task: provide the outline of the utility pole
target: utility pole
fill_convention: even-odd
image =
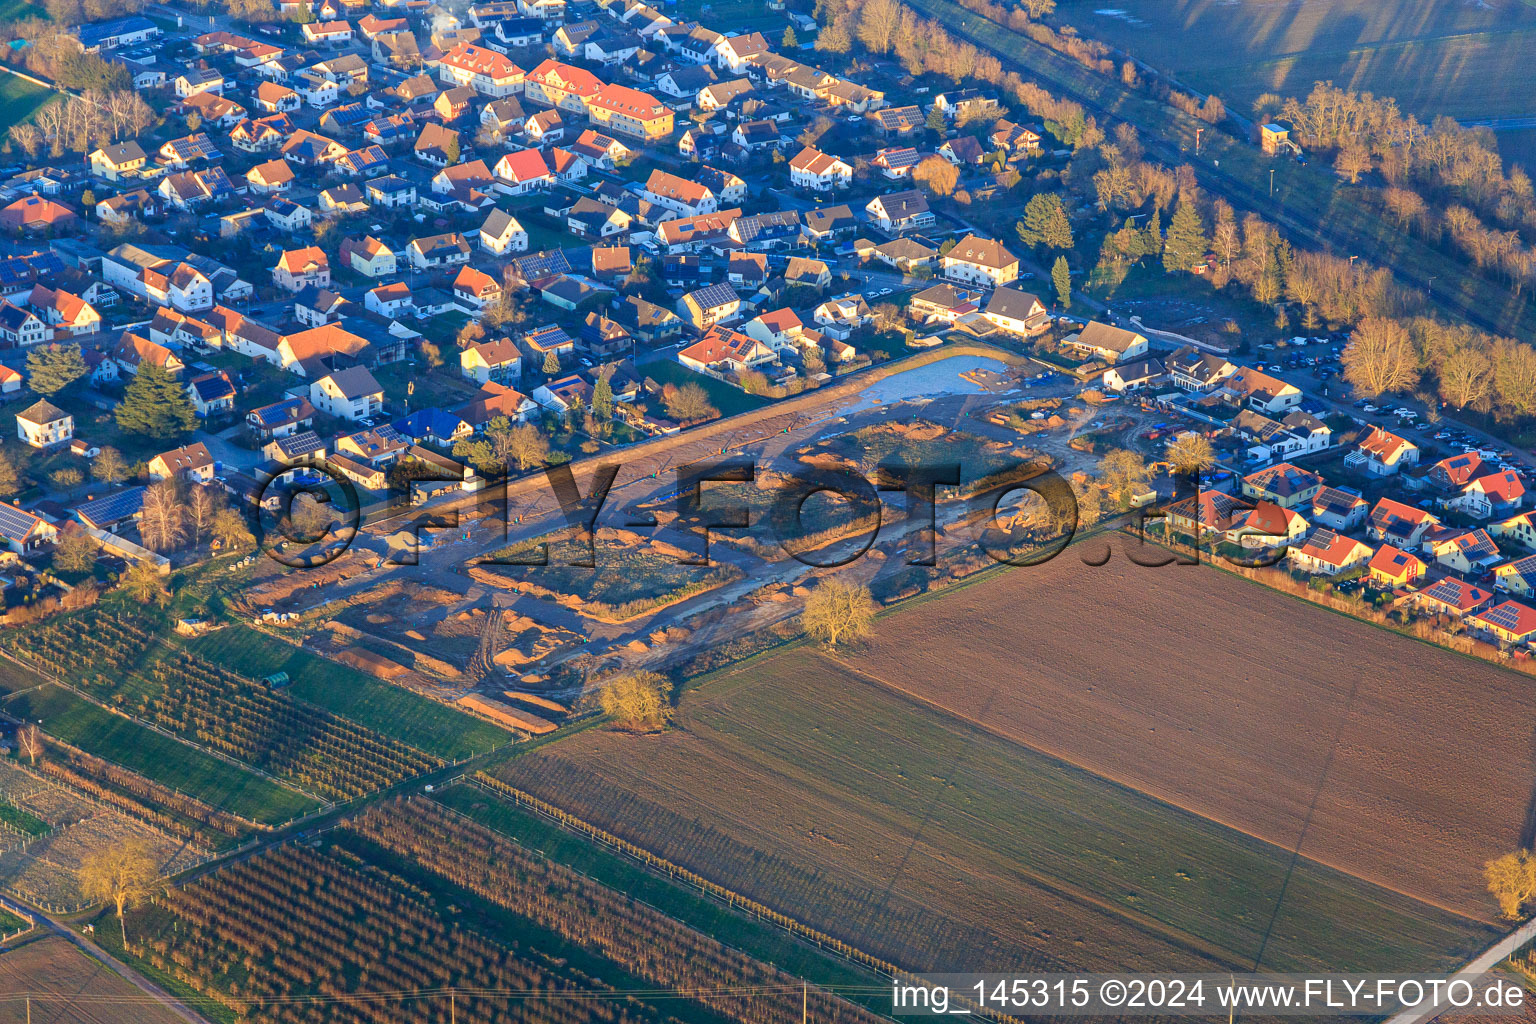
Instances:
[[[1270,176],[1269,194],[1272,198],[1274,189],[1274,179],[1275,169],[1271,168],[1269,172]]]
[[[802,1002],[802,1024],[808,1024],[808,982],[803,979]]]
[[[1196,136],[1195,155],[1198,156],[1200,151],[1201,140],[1204,129],[1203,127],[1197,127],[1196,132]]]
[[[450,989],[450,1024],[456,1024],[456,989]]]

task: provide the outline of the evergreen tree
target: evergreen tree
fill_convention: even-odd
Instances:
[[[798,48],[799,42],[793,26],[788,26],[785,30],[781,39],[781,44],[783,49],[788,50]]]
[[[543,373],[550,376],[554,376],[560,372],[561,366],[557,352],[551,349],[546,355],[542,368]]]
[[[935,103],[930,109],[926,123],[929,130],[941,134],[945,132],[948,126],[948,121],[942,109]]]
[[[34,391],[47,396],[54,395],[85,375],[87,371],[79,344],[65,345],[52,344],[32,350],[27,357],[27,369],[30,385]]]
[[[1200,215],[1191,201],[1180,201],[1171,221],[1163,249],[1163,265],[1166,272],[1188,272],[1204,257],[1209,245]]]
[[[1161,210],[1155,208],[1149,219],[1138,258],[1147,255],[1155,255],[1161,252],[1163,248],[1163,238],[1161,226]]]
[[[193,430],[197,422],[195,412],[182,386],[160,365],[146,361],[141,363],[125,391],[116,413],[116,422],[123,431],[161,440],[173,440]]]
[[[1064,256],[1058,256],[1052,268],[1052,280],[1057,293],[1059,304],[1062,309],[1069,308],[1071,303],[1071,290],[1070,269]]]
[[[1016,230],[1022,242],[1032,248],[1043,246],[1051,249],[1066,250],[1073,248],[1074,242],[1070,221],[1060,197],[1055,193],[1038,193],[1030,199],[1025,208],[1024,218],[1016,224]]]
[[[604,374],[598,376],[595,386],[592,404],[593,414],[600,420],[607,420],[612,417],[614,409],[612,391],[608,375]]]

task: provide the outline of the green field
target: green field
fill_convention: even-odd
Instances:
[[[724,417],[756,409],[768,404],[768,400],[759,396],[750,395],[740,389],[708,376],[693,371],[673,360],[657,360],[643,365],[640,369],[643,375],[651,378],[664,385],[669,383],[680,387],[688,383],[696,383],[703,387],[713,405],[718,408]],[[654,412],[665,415],[665,409],[657,408]]]
[[[0,935],[10,934],[28,927],[27,921],[11,913],[3,908],[0,908]]]
[[[86,752],[118,764],[217,807],[253,821],[272,824],[281,823],[318,807],[316,800],[111,713],[51,682],[41,688],[17,693],[5,701],[5,711],[13,716],[40,721],[44,732]]]
[[[1291,868],[1292,853],[1016,744],[867,681],[806,648],[759,658],[707,681],[684,696],[678,730],[646,739],[592,729],[526,753],[496,770],[508,781],[593,823],[901,966],[935,971],[989,962],[1043,969],[1243,969],[1261,958],[1269,970],[1444,968],[1487,943],[1494,932],[1482,925],[1303,859]]]
[[[0,132],[8,132],[11,126],[28,120],[55,94],[49,90],[9,74],[2,74],[0,78]],[[0,4],[0,9],[31,6],[24,4]],[[10,15],[0,12],[0,18],[10,21]]]
[[[0,799],[0,823],[29,836],[42,836],[51,830],[51,825],[32,814]]]
[[[453,760],[483,752],[511,741],[511,735],[498,727],[452,709],[436,701],[382,681],[357,670],[268,637],[245,626],[233,625],[186,642],[191,651],[257,680],[278,671],[287,672],[292,682],[286,693],[437,757]]]

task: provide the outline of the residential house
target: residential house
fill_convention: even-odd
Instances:
[[[738,316],[741,305],[741,298],[728,284],[721,282],[688,293],[678,300],[676,310],[679,316],[698,330],[703,331],[723,322],[728,322]]]
[[[290,292],[297,292],[308,286],[327,288],[331,282],[330,268],[327,255],[318,246],[309,246],[301,249],[284,251],[272,272],[274,284],[278,287]]]
[[[1369,577],[1373,583],[1392,588],[1408,587],[1418,582],[1425,574],[1428,566],[1415,555],[1389,544],[1383,544],[1372,557],[1368,565]]]
[[[18,438],[31,447],[42,449],[69,442],[74,437],[74,422],[72,416],[45,399],[41,399],[16,415]]]
[[[1408,505],[1383,496],[1372,508],[1369,514],[1367,533],[1371,539],[1388,543],[1407,549],[1419,547],[1426,533],[1440,524],[1438,518],[1423,509]]]
[[[1290,463],[1281,463],[1247,475],[1243,478],[1241,490],[1244,496],[1258,500],[1268,500],[1283,508],[1306,507],[1322,488],[1322,480],[1316,474]]]
[[[1469,616],[1466,621],[1469,631],[1511,645],[1527,644],[1536,634],[1536,609],[1515,601],[1510,600]]]
[[[1078,332],[1068,336],[1062,341],[1062,345],[1086,356],[1113,364],[1134,360],[1146,356],[1149,350],[1148,339],[1138,333],[1096,321],[1091,321]]]
[[[677,355],[678,362],[697,371],[719,374],[727,372],[739,374],[751,368],[775,361],[776,355],[773,350],[762,342],[744,333],[722,326],[714,326],[709,329],[701,340],[680,350]]]
[[[916,190],[909,190],[874,198],[866,204],[865,209],[871,221],[887,233],[900,234],[934,226],[936,221],[925,196]]]
[[[146,463],[146,474],[151,481],[171,480],[181,480],[194,484],[204,484],[212,481],[215,474],[215,462],[207,448],[202,442],[195,442],[156,455]]]
[[[846,187],[852,183],[853,166],[838,157],[823,152],[811,146],[805,146],[790,162],[790,178],[792,186],[816,192],[827,192]]]
[[[1347,573],[1367,566],[1375,551],[1367,544],[1325,528],[1318,528],[1301,545],[1291,547],[1288,552],[1288,560],[1296,570],[1307,573],[1333,576]]]
[[[1446,507],[1456,509],[1476,519],[1487,519],[1493,516],[1509,516],[1521,507],[1526,489],[1521,477],[1513,470],[1504,470],[1476,477],[1465,486],[1458,497],[1446,502]]]
[[[490,380],[504,384],[514,383],[521,377],[522,369],[521,355],[512,340],[504,337],[489,341],[472,344],[460,352],[461,375],[483,384]]]
[[[969,234],[956,243],[941,259],[943,276],[951,280],[988,287],[998,287],[1018,280],[1019,260],[998,241]]]
[[[526,251],[528,247],[528,235],[516,217],[505,211],[493,208],[478,231],[480,248],[497,255]]]
[[[347,420],[358,421],[379,415],[383,412],[383,389],[365,366],[352,366],[323,376],[310,384],[309,401],[318,411]]]
[[[1370,506],[1358,491],[1343,487],[1323,486],[1313,498],[1311,509],[1311,518],[1314,523],[1342,532],[1354,530],[1365,522]]]
[[[342,242],[339,255],[341,263],[353,271],[366,277],[376,279],[391,276],[398,271],[398,261],[396,252],[382,241],[370,235],[360,240],[346,239]]]
[[[1373,426],[1366,437],[1360,441],[1358,447],[1345,456],[1344,463],[1347,467],[1362,471],[1372,476],[1386,476],[1398,474],[1404,466],[1417,464],[1419,457],[1419,448],[1407,439],[1378,427]]]
[[[89,157],[90,170],[93,174],[111,181],[121,181],[140,177],[145,171],[149,156],[135,140],[103,146],[93,151]]]
[[[1050,319],[1045,305],[1036,295],[1005,286],[995,287],[987,302],[982,314],[988,322],[1009,333],[1025,337],[1036,337],[1050,328]]]

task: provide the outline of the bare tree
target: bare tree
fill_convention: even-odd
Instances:
[[[173,550],[187,539],[186,510],[177,494],[175,484],[167,479],[148,487],[144,496],[139,527],[141,538],[147,547],[157,551]]]
[[[199,485],[191,488],[186,510],[186,521],[191,530],[194,543],[200,543],[203,537],[211,528],[220,505],[217,492],[207,485]]]
[[[149,843],[141,839],[130,839],[109,846],[86,857],[80,868],[80,879],[83,890],[90,899],[113,904],[120,924],[123,946],[127,949],[125,911],[145,896],[158,873]]]
[[[44,749],[42,733],[36,724],[22,725],[18,730],[17,737],[20,752],[29,759],[30,765],[35,766]]]
[[[1464,346],[1447,356],[1442,363],[1439,373],[1441,397],[1459,409],[1479,405],[1492,393],[1494,381],[1493,362],[1487,352]]]
[[[1207,470],[1215,464],[1215,453],[1210,441],[1195,431],[1187,431],[1179,434],[1168,443],[1166,450],[1167,458],[1171,466],[1178,472],[1189,473]]]
[[[802,624],[807,633],[829,646],[835,646],[844,641],[870,636],[873,631],[873,621],[878,608],[867,586],[833,576],[822,580],[807,600],[802,616]]]
[[[1360,393],[1373,398],[1384,393],[1405,391],[1413,387],[1419,376],[1416,354],[1406,327],[1395,321],[1383,318],[1370,318],[1361,322],[1353,334],[1341,357],[1344,378]]]
[[[667,680],[658,673],[646,671],[626,675],[607,683],[601,692],[599,699],[603,711],[612,717],[618,727],[634,732],[655,732],[665,728],[671,718],[670,693],[671,687]]]

